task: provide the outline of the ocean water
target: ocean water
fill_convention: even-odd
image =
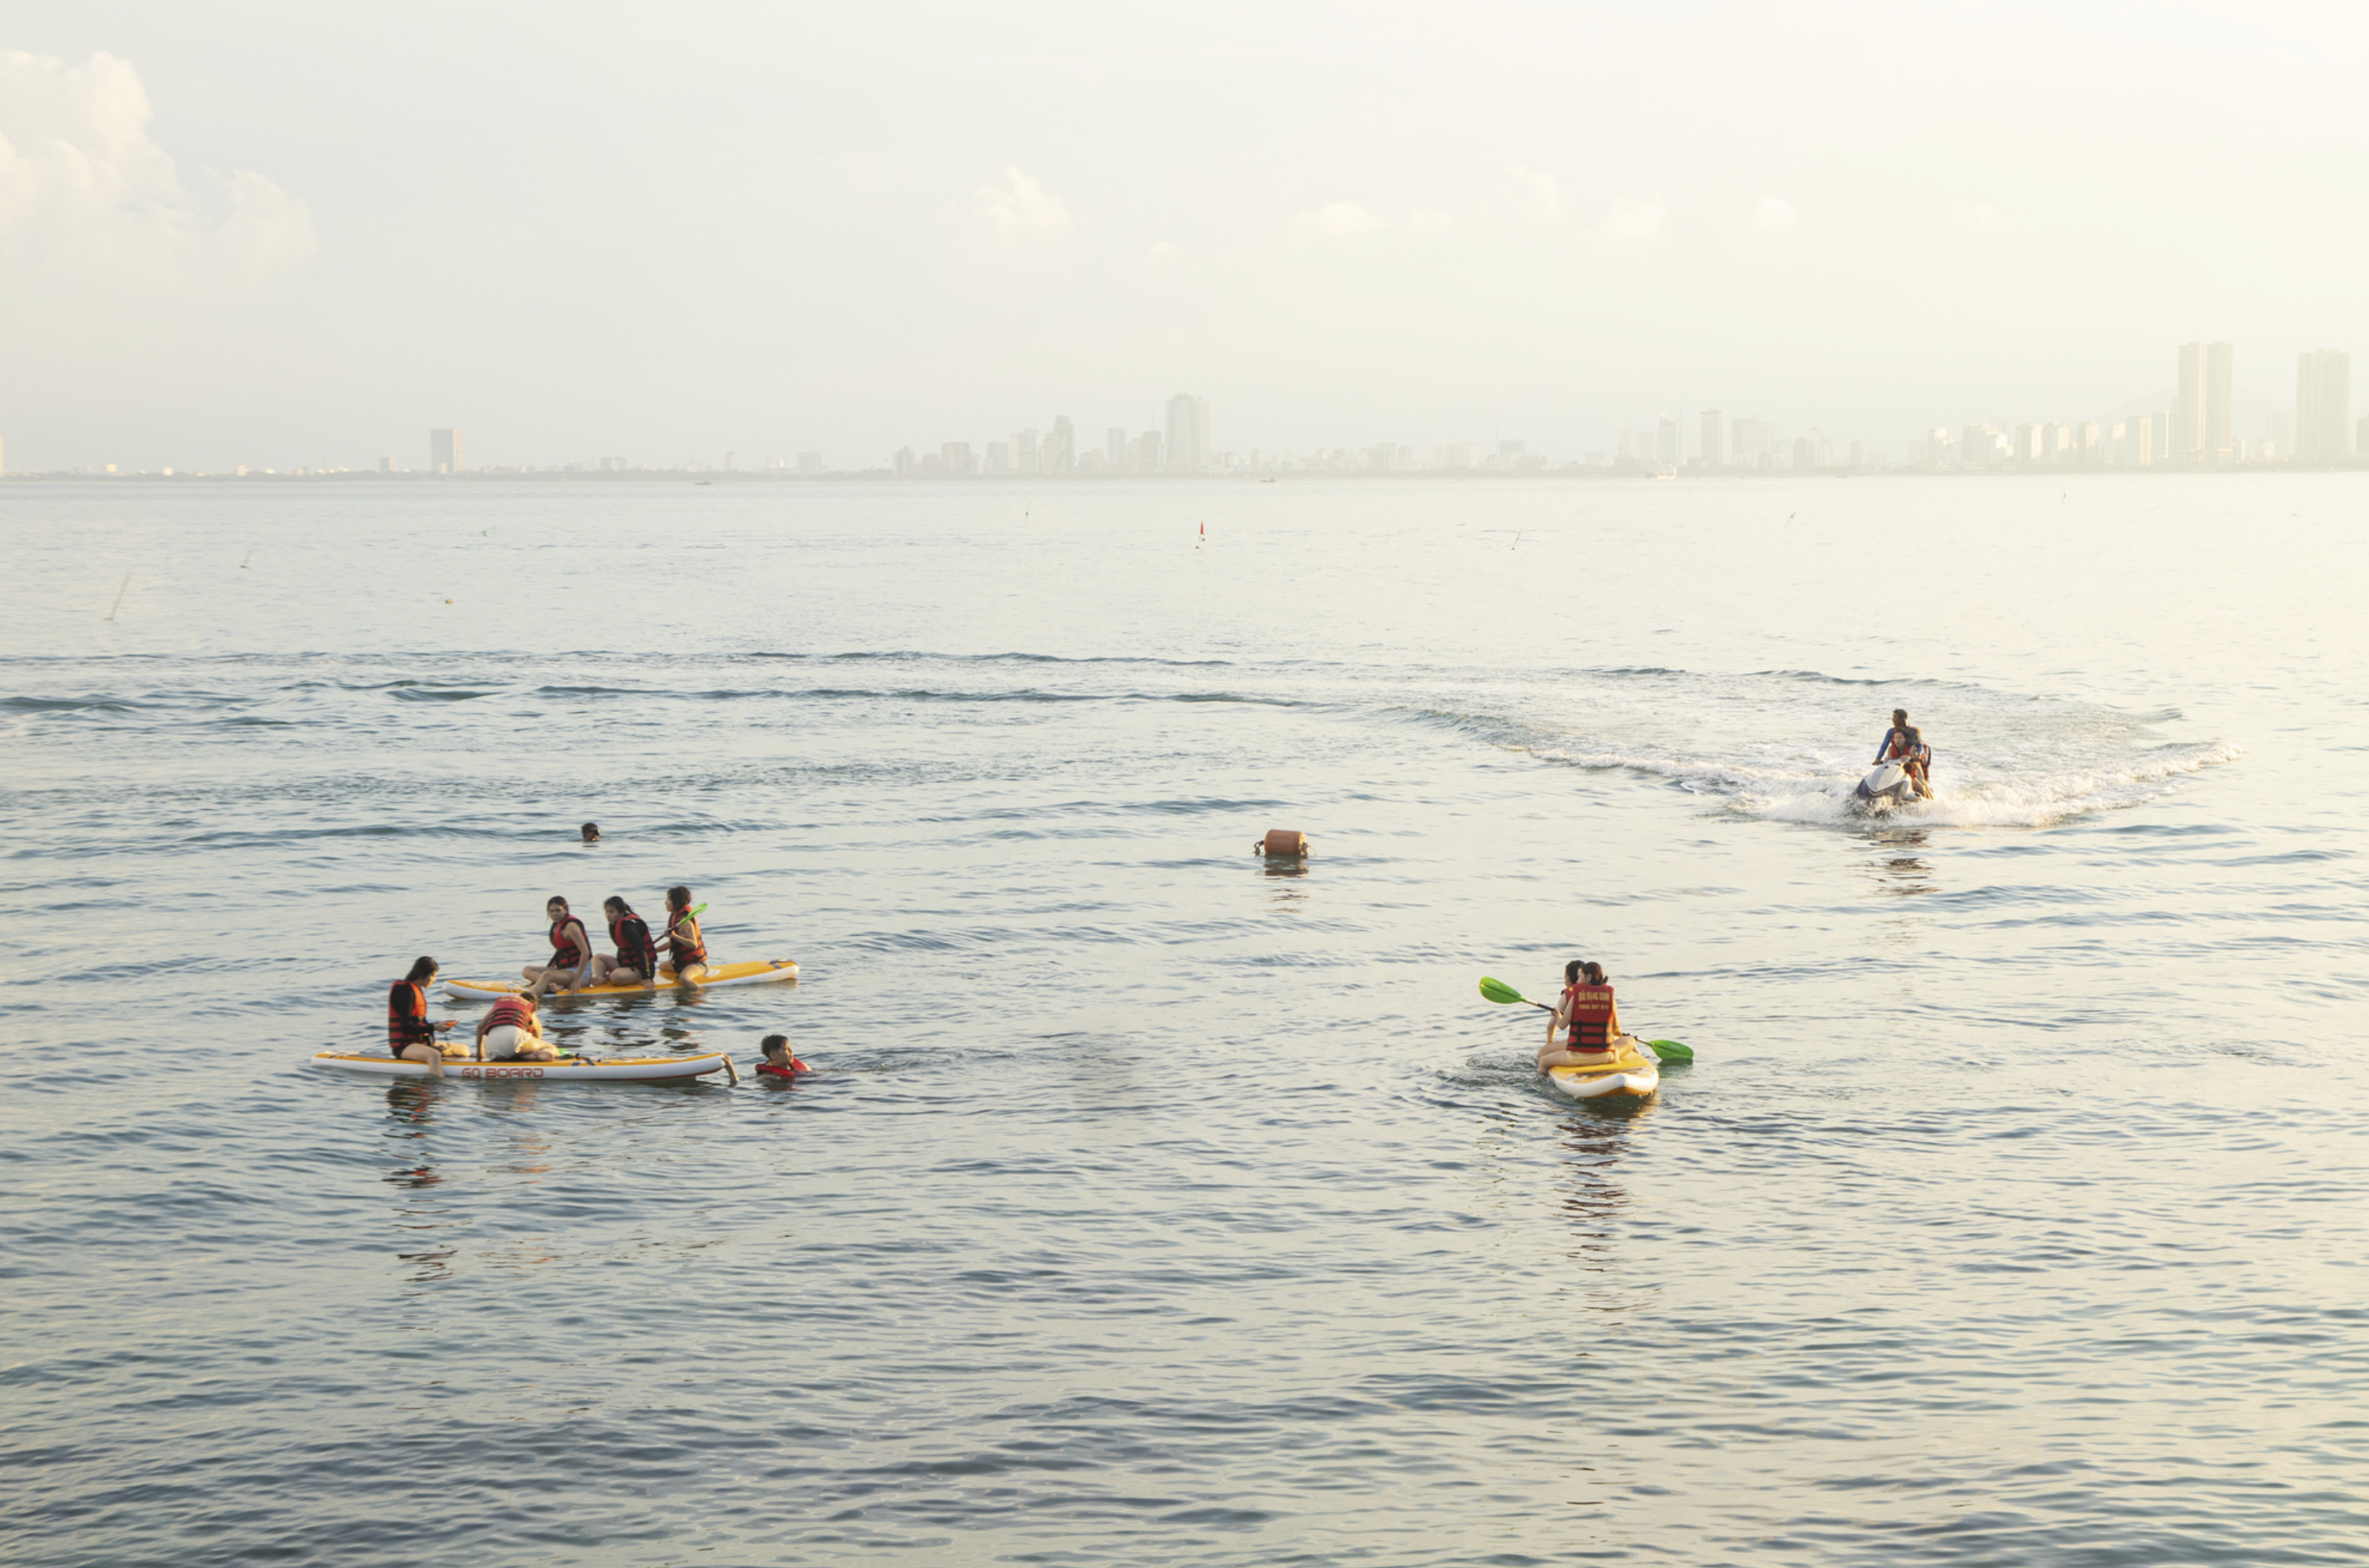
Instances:
[[[1964,481],[972,486],[408,483],[0,486],[10,605],[0,629],[0,875],[15,911],[0,1051],[0,1558],[40,1564],[373,1563],[2354,1564],[2369,1554],[2363,814],[2363,482],[2348,475]],[[309,1066],[312,1052],[381,1042],[384,986],[423,952],[464,978],[537,959],[546,895],[655,906],[670,882],[694,887],[716,957],[796,957],[800,983],[556,1008],[558,1035],[591,1051],[731,1048],[781,1028],[819,1072],[794,1087],[357,1081]],[[1530,1070],[1541,1015],[1479,999],[1484,972],[1545,996],[1572,956],[1609,968],[1630,1025],[1699,1052],[1627,1115],[1567,1103]],[[1895,704],[1935,743],[1938,804],[1871,822],[1846,803]],[[1250,853],[1272,826],[1311,835],[1301,866]]]

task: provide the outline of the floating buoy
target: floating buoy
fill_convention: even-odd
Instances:
[[[1305,833],[1296,830],[1272,830],[1253,847],[1267,857],[1304,858],[1310,852],[1309,841]]]

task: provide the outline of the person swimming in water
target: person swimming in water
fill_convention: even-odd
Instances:
[[[793,1081],[796,1075],[813,1070],[792,1054],[786,1036],[776,1033],[764,1037],[761,1044],[764,1060],[756,1070],[759,1074],[787,1082]]]
[[[1921,733],[1910,725],[1906,709],[1894,709],[1892,715],[1892,727],[1885,734],[1872,765],[1879,765],[1888,761],[1900,762],[1922,799],[1933,799],[1928,775],[1932,750],[1921,740]]]

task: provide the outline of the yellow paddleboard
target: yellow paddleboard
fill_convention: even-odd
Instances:
[[[1608,1097],[1641,1097],[1654,1093],[1658,1086],[1658,1060],[1632,1036],[1622,1036],[1615,1050],[1598,1063],[1554,1067],[1547,1070],[1556,1089],[1575,1099],[1595,1099]]]
[[[798,965],[792,960],[760,960],[724,965],[695,967],[688,982],[678,977],[670,969],[662,968],[655,990],[661,991],[670,990],[687,984],[701,988],[791,981],[797,979]],[[448,980],[441,983],[446,994],[458,999],[488,1000],[518,994],[526,989],[524,982]],[[562,990],[546,995],[545,1001],[577,998],[624,997],[649,994],[651,989],[641,985],[601,985],[576,990]]]

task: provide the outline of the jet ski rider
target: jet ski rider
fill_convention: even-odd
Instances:
[[[1928,777],[1932,750],[1922,741],[1920,732],[1909,724],[1906,710],[1894,709],[1892,715],[1892,727],[1882,740],[1874,763],[1881,764],[1888,761],[1900,761],[1921,798],[1929,800],[1934,798]]]

